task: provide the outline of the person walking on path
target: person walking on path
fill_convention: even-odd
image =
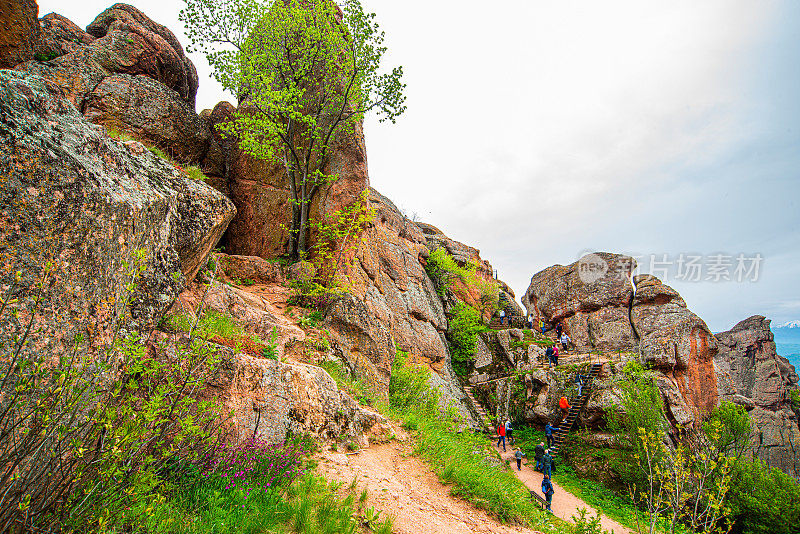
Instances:
[[[565,332],[560,336],[560,340],[562,344],[564,352],[568,351],[568,349],[571,339]]]
[[[577,389],[577,397],[579,400],[582,394],[582,389],[586,379],[588,378],[588,376],[580,374],[581,373],[576,373],[575,382]]]
[[[550,449],[548,448],[545,453],[542,459],[543,467],[543,473],[545,477],[551,477],[552,468],[553,460],[552,456],[550,454]]]
[[[501,424],[502,425],[499,425],[497,429],[498,435],[498,445],[497,443],[498,449],[500,446],[502,442],[503,449],[505,453],[506,449],[506,442],[505,444],[506,433],[505,426]]]
[[[554,344],[553,348],[552,346],[553,350],[552,362],[554,366],[558,366],[559,350],[558,346]]]
[[[545,325],[542,319],[540,319],[538,323],[539,324],[539,328],[542,334],[546,333],[545,332]]]
[[[560,338],[563,330],[563,326],[561,322],[557,323],[555,328],[556,332],[556,337],[559,338]]]
[[[502,308],[498,313],[500,321],[500,325],[503,325],[504,323],[505,317],[506,315],[504,310]]]
[[[506,434],[509,444],[509,445],[513,445],[515,442],[513,436],[513,428],[511,423],[510,420],[506,420],[505,425]]]
[[[551,505],[554,491],[549,475],[545,474],[542,483],[542,492],[546,500],[546,510],[552,513]]]
[[[542,459],[544,455],[544,443],[540,442],[535,448],[535,457],[536,465],[535,470],[542,472]]]
[[[562,412],[562,419],[565,419],[568,414],[571,407],[571,406],[568,402],[565,396],[562,396],[559,401],[559,407],[561,408]]]
[[[519,471],[521,471],[521,465],[522,459],[525,455],[524,451],[523,453],[519,448],[517,448],[514,454],[514,456],[516,459],[518,470]]]
[[[553,436],[553,432],[558,429],[557,428],[557,427],[552,426],[549,421],[545,427],[545,435],[547,442],[548,446],[547,444],[548,449],[552,446]]]

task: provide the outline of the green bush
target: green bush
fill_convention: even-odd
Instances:
[[[800,522],[800,485],[795,479],[776,468],[771,468],[760,460],[749,460],[739,459],[734,464],[731,474],[731,485],[729,503],[731,510],[730,515],[734,523],[733,532],[744,534],[787,534],[796,533]]]
[[[437,410],[439,397],[438,392],[433,390],[430,385],[430,371],[425,365],[416,365],[409,362],[407,353],[398,350],[392,366],[389,387],[389,399],[391,407],[401,411],[409,409],[413,407],[418,413],[435,414]]]
[[[319,367],[323,368],[335,381],[339,389],[345,391],[362,404],[371,404],[372,399],[368,388],[363,381],[353,377],[349,371],[338,361],[330,360],[325,360],[319,363]]]
[[[449,290],[454,276],[458,276],[462,271],[453,258],[448,254],[446,250],[440,247],[430,252],[425,268],[427,274],[433,282],[439,296],[444,298]]]
[[[448,324],[447,338],[450,343],[452,358],[454,362],[466,362],[474,360],[477,338],[480,333],[487,330],[480,317],[476,311],[466,304],[460,302],[454,306]]]

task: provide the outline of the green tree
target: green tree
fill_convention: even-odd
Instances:
[[[358,0],[340,0],[341,8],[330,0],[185,0],[186,4],[180,15],[193,49],[205,52],[217,80],[242,102],[231,120],[220,127],[224,135],[235,136],[242,150],[257,159],[281,161],[285,167],[292,198],[292,220],[290,234],[290,252],[295,259],[309,251],[309,219],[311,204],[322,186],[339,178],[329,170],[331,150],[338,137],[351,133],[367,112],[376,111],[381,121],[393,121],[405,110],[401,66],[381,74],[380,63],[385,50],[384,37],[372,13],[365,13]]]

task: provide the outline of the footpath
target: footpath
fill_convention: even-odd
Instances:
[[[579,508],[585,508],[588,516],[594,517],[599,512],[577,497],[563,489],[553,481],[554,492],[551,508],[553,512],[559,518],[572,522],[572,515],[577,516]],[[543,474],[526,465],[523,459],[522,471],[518,471],[516,467],[516,460],[513,456],[514,449],[509,446],[506,452],[500,451],[500,455],[504,460],[508,460],[516,476],[530,489],[541,495],[541,485]],[[617,534],[630,534],[632,531],[606,516],[600,515],[602,529]]]

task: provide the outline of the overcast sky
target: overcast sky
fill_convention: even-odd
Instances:
[[[755,313],[783,322],[800,316],[800,2],[744,1],[508,1],[494,5],[476,1],[362,0],[387,33],[387,64],[402,64],[406,73],[408,111],[394,126],[367,121],[366,136],[371,184],[411,215],[437,226],[453,238],[477,247],[521,297],[534,273],[550,265],[572,263],[585,251],[599,250],[642,255],[641,272],[649,272],[654,253],[669,270],[656,273],[676,289],[713,330],[720,331]],[[55,10],[84,28],[111,1],[83,0],[79,3],[39,0],[40,16]],[[186,44],[177,17],[181,0],[134,0],[130,3],[172,30]],[[198,111],[230,97],[217,88],[202,57],[194,57],[200,76]],[[677,269],[679,257],[702,265],[699,282],[680,280]],[[744,268],[758,266],[759,272],[736,271],[740,254]]]

